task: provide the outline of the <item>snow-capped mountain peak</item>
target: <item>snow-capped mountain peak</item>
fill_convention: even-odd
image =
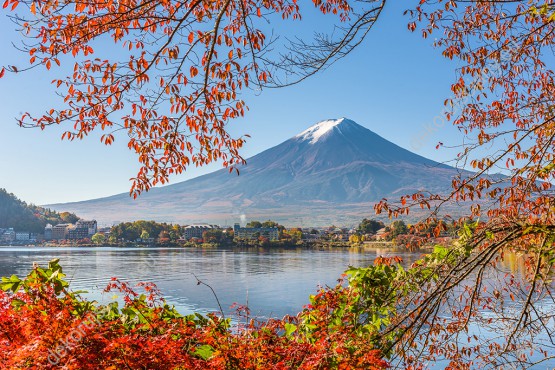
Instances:
[[[302,139],[300,140],[309,141],[312,145],[319,141],[325,134],[329,132],[335,127],[343,123],[351,120],[344,118],[336,119],[325,120],[318,123],[312,126],[306,130],[295,136],[295,138]]]

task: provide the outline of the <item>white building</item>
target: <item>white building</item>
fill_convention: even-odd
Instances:
[[[80,219],[75,225],[76,228],[87,228],[88,230],[88,235],[89,237],[97,233],[97,221],[95,220],[88,221]]]
[[[190,225],[186,227],[185,226],[183,238],[186,240],[189,240],[193,238],[202,238],[203,236],[204,231],[210,230],[212,229],[216,229],[220,228],[216,225],[200,224],[196,224],[198,225]]]
[[[16,232],[15,236],[15,240],[18,241],[28,241],[32,238],[30,238],[30,233],[28,232]]]
[[[279,229],[274,227],[270,228],[263,227],[257,228],[243,228],[238,225],[240,224],[234,224],[234,234],[235,238],[244,239],[256,239],[261,236],[269,239],[270,240],[279,240]]]
[[[44,232],[44,240],[51,240],[52,238],[52,234],[53,226],[51,224],[47,224],[45,227]]]
[[[6,230],[0,235],[0,241],[5,242],[12,242],[15,240],[16,234],[13,228],[10,228]]]
[[[52,239],[56,240],[67,239],[69,231],[69,228],[73,226],[72,224],[59,224],[55,226],[54,226],[52,230]]]

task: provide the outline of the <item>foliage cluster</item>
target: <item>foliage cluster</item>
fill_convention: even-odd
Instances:
[[[357,228],[357,233],[362,234],[374,234],[379,230],[385,227],[385,226],[384,222],[371,219],[364,218],[360,223]]]
[[[407,226],[404,221],[400,220],[395,220],[386,229],[388,231],[388,235],[387,240],[394,240],[397,236],[407,234],[409,230]]]
[[[110,231],[110,241],[117,241],[122,240],[129,241],[135,241],[139,239],[145,239],[152,238],[169,242],[176,242],[183,234],[183,227],[176,224],[158,223],[154,221],[148,221],[140,220],[138,221],[121,223],[112,227]]]
[[[126,283],[113,279],[106,290],[121,293],[123,301],[121,308],[117,300],[104,306],[82,299],[77,292],[71,291],[57,260],[52,260],[47,268],[36,267],[24,280],[14,276],[2,279],[0,294],[0,363],[3,368],[15,369],[32,367],[46,369],[64,368],[69,369],[191,369],[195,368],[210,369],[385,369],[387,364],[367,337],[374,329],[358,325],[357,313],[352,310],[357,296],[342,286],[323,289],[311,299],[311,304],[297,316],[261,322],[248,318],[248,308],[238,308],[239,324],[233,327],[231,319],[213,314],[206,316],[195,314],[183,316],[161,298],[153,284],[139,284],[140,293]]]
[[[296,248],[306,246],[304,242],[300,240],[285,239],[279,240],[270,240],[265,237],[261,236],[256,239],[246,239],[234,238],[233,242],[236,247],[243,247],[247,248],[256,247],[284,248]]]
[[[107,239],[105,235],[106,234],[99,233],[95,233],[91,238],[91,242],[98,245],[101,245],[105,243]]]
[[[204,243],[215,243],[219,245],[225,245],[231,243],[233,240],[233,229],[229,228],[224,231],[220,229],[209,229],[203,232],[202,238]]]
[[[553,66],[555,39],[555,8],[552,1],[536,0],[525,1],[423,0],[406,12],[411,18],[408,28],[430,38],[445,58],[456,61],[456,77],[451,86],[452,94],[444,102],[444,108],[437,120],[450,121],[459,129],[460,139],[452,144],[439,142],[437,148],[454,148],[458,151],[452,161],[462,170],[453,178],[451,191],[440,193],[425,191],[403,195],[399,202],[382,201],[374,208],[393,217],[407,214],[415,208],[430,209],[429,217],[417,226],[424,230],[435,223],[433,234],[437,236],[449,229],[445,221],[445,205],[455,206],[463,216],[452,219],[462,236],[436,267],[439,282],[423,284],[421,292],[413,297],[412,306],[400,318],[408,328],[397,349],[407,363],[422,363],[438,357],[448,358],[460,368],[475,366],[528,368],[555,359],[552,306],[555,302],[553,291],[555,207],[553,188],[555,176],[555,73]],[[521,255],[523,268],[517,275],[503,269],[504,258],[511,254]],[[493,335],[467,335],[473,326]]]
[[[249,222],[246,225],[247,228],[277,228],[281,231],[285,228],[284,226],[279,224],[275,221],[269,220],[262,222],[254,220]]]
[[[291,228],[287,229],[283,229],[280,234],[280,238],[284,239],[289,240],[294,243],[298,242],[296,241],[301,241],[303,237],[303,234],[302,229],[298,228]]]

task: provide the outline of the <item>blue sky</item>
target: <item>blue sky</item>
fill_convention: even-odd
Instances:
[[[443,162],[453,157],[452,153],[434,149],[439,140],[447,144],[459,144],[461,135],[449,123],[442,127],[434,127],[434,119],[441,115],[444,100],[451,95],[449,87],[454,78],[454,64],[443,59],[438,51],[431,46],[432,40],[422,39],[418,33],[410,33],[405,25],[409,19],[402,14],[409,2],[394,1],[387,4],[378,22],[363,43],[352,53],[323,72],[297,85],[281,89],[265,90],[260,94],[248,93],[244,95],[250,108],[245,117],[233,123],[229,130],[236,135],[245,134],[251,135],[242,153],[247,158],[292,137],[318,121],[331,118],[347,117],[401,146],[426,157]],[[51,127],[43,131],[18,127],[14,118],[24,111],[39,113],[43,109],[57,106],[57,98],[51,85],[52,75],[38,69],[16,75],[7,74],[0,82],[0,157],[0,185],[27,202],[39,204],[84,200],[126,192],[131,188],[129,179],[135,175],[138,167],[135,156],[129,151],[125,140],[117,140],[115,144],[107,147],[98,141],[99,134],[79,142],[60,141],[63,127]],[[0,65],[21,64],[27,57],[13,48],[11,43],[21,39],[4,13],[0,13]],[[192,169],[185,174],[171,178],[171,184],[222,168],[217,164],[199,169]],[[310,22],[300,22],[300,32],[310,32]]]

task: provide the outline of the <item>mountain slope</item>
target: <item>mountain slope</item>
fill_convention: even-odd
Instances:
[[[153,189],[136,200],[131,200],[127,194],[81,202],[50,206],[76,211],[85,217],[91,217],[109,222],[116,220],[131,220],[145,218],[161,221],[192,222],[235,222],[243,215],[250,219],[259,218],[269,218],[288,223],[318,224],[328,222],[339,222],[340,217],[346,217],[372,214],[371,203],[386,197],[393,197],[423,189],[440,192],[450,189],[451,179],[457,172],[454,168],[435,162],[403,149],[350,120],[343,118],[320,122],[294,137],[247,160],[247,165],[240,169],[240,176],[231,174],[225,169],[169,186]]]
[[[17,231],[35,232],[39,233],[43,232],[47,223],[56,224],[64,222],[75,222],[79,217],[67,212],[58,213],[44,208],[29,204],[19,199],[13,194],[9,193],[4,189],[0,189],[0,228],[13,228]]]

